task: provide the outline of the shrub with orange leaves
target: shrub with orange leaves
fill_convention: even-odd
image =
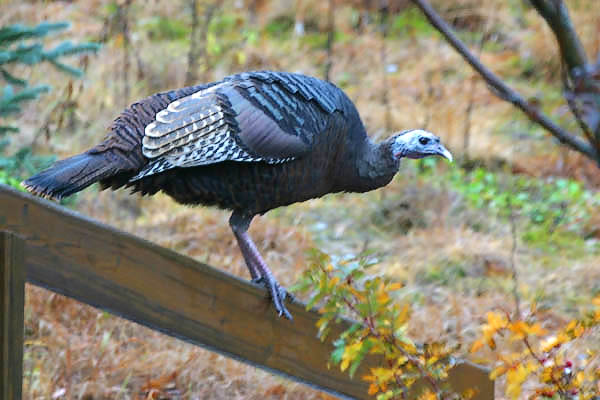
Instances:
[[[515,399],[521,397],[526,381],[530,385],[527,390],[531,391],[529,398],[592,399],[600,398],[600,350],[598,346],[582,349],[579,345],[579,352],[574,359],[572,352],[573,344],[581,339],[598,333],[600,322],[600,295],[593,302],[592,309],[578,319],[574,319],[561,329],[555,332],[549,332],[540,325],[535,304],[531,306],[528,314],[523,317],[514,317],[505,312],[488,312],[487,323],[482,326],[482,335],[471,347],[471,352],[477,352],[486,345],[493,350],[497,359],[495,367],[491,373],[491,378],[496,379],[502,376],[506,376],[506,396]],[[505,351],[505,347],[497,345],[498,340],[521,343],[518,351]]]
[[[410,319],[412,308],[410,304],[394,302],[389,294],[402,288],[402,284],[377,276],[367,276],[365,270],[377,262],[367,254],[347,260],[333,260],[329,255],[314,250],[310,268],[306,270],[299,282],[292,290],[300,292],[312,292],[307,309],[319,304],[319,312],[322,316],[317,323],[322,340],[330,333],[330,325],[342,316],[348,316],[357,322],[341,334],[334,342],[334,349],[331,355],[331,362],[353,376],[364,358],[369,354],[377,355],[382,361],[379,367],[372,368],[362,379],[371,383],[368,390],[370,395],[377,395],[378,400],[396,399],[414,395],[415,383],[422,381],[424,388],[418,397],[424,399],[454,399],[471,397],[473,393],[455,394],[444,383],[453,364],[452,349],[441,343],[417,345],[407,336],[407,324]]]
[[[380,400],[414,397],[415,383],[420,381],[424,389],[419,395],[419,399],[447,399],[470,398],[475,392],[453,393],[445,382],[459,348],[451,348],[442,342],[416,345],[406,333],[412,310],[411,303],[394,301],[390,295],[404,286],[380,276],[367,276],[366,269],[375,264],[376,260],[368,254],[346,260],[336,260],[320,251],[314,251],[310,268],[306,270],[299,283],[291,290],[310,293],[307,310],[318,304],[321,316],[317,323],[320,337],[324,339],[330,333],[331,323],[345,316],[357,321],[334,341],[331,362],[353,376],[366,356],[370,354],[378,355],[382,363],[361,378],[371,383],[367,392]],[[593,302],[591,309],[580,318],[573,320],[557,331],[551,333],[545,328],[534,303],[524,316],[515,317],[508,312],[490,311],[487,315],[487,320],[481,327],[481,337],[471,344],[471,352],[475,353],[486,347],[490,349],[496,358],[489,378],[495,380],[504,376],[506,380],[506,395],[514,400],[528,392],[528,398],[553,398],[575,400],[597,400],[600,396],[600,347],[587,348],[573,359],[573,344],[598,333],[600,324],[600,295]]]

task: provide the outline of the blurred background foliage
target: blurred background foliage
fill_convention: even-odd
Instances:
[[[282,284],[293,284],[307,265],[306,250],[315,247],[342,257],[359,254],[367,248],[377,252],[379,263],[370,270],[404,284],[400,296],[413,307],[407,333],[416,341],[472,343],[489,310],[513,309],[513,265],[519,270],[517,289],[525,305],[536,302],[541,325],[550,330],[563,325],[600,293],[600,172],[593,162],[563,146],[509,104],[498,99],[408,0],[386,2],[362,0],[335,1],[297,0],[127,0],[29,1],[5,0],[0,3],[0,35],[15,23],[39,34],[22,39],[26,46],[42,42],[37,60],[47,53],[57,55],[51,62],[1,64],[3,79],[1,126],[6,127],[0,135],[0,182],[16,185],[23,176],[43,167],[50,158],[70,156],[101,140],[112,120],[131,102],[156,92],[220,78],[242,70],[270,69],[294,71],[329,79],[345,90],[355,102],[372,137],[379,140],[398,130],[419,126],[437,133],[459,159],[453,166],[436,160],[404,161],[395,182],[380,191],[363,195],[339,194],[274,211],[252,225],[252,235]],[[27,287],[25,398],[136,398],[153,393],[164,398],[328,398],[323,394],[183,343],[38,288]],[[486,65],[567,130],[577,132],[577,122],[568,111],[561,82],[561,63],[556,42],[543,18],[524,0],[433,0],[432,4]],[[162,195],[149,199],[89,189],[70,206],[85,214],[246,278],[245,266],[227,226],[227,213],[211,209],[178,207]],[[565,0],[586,52],[595,58],[600,49],[600,9],[594,0]],[[18,112],[6,112],[7,99],[20,95],[32,100],[18,103]],[[19,44],[0,43],[0,61]],[[69,21],[69,30],[46,21]],[[476,361],[494,358],[484,351]],[[500,379],[498,399],[505,393]],[[26,87],[11,79],[27,81]]]
[[[45,50],[42,41],[47,35],[67,29],[69,25],[65,23],[48,23],[44,22],[34,26],[27,26],[19,24],[10,25],[0,28],[0,72],[5,82],[0,100],[0,116],[5,117],[20,113],[25,102],[36,100],[41,95],[49,91],[51,86],[40,84],[30,86],[27,80],[12,74],[8,69],[16,69],[20,66],[33,66],[45,62],[68,75],[78,77],[83,76],[83,71],[62,62],[62,59],[68,56],[98,51],[99,45],[92,43],[74,44],[69,41],[63,41],[50,50]],[[2,154],[10,143],[8,134],[20,132],[18,126],[12,125],[0,125],[0,183],[5,183],[15,187],[19,187],[19,180],[47,166],[55,159],[51,156],[36,156],[32,155],[30,146],[22,146],[13,154],[8,155]]]

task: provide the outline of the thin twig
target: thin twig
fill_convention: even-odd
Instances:
[[[124,4],[119,7],[123,42],[123,63],[122,76],[123,90],[122,97],[125,108],[129,104],[130,92],[129,72],[131,63],[130,60],[130,40],[129,17],[129,13],[132,0],[126,0]]]
[[[325,80],[330,82],[330,74],[333,63],[333,46],[335,30],[335,0],[329,0],[328,9],[328,27],[326,49],[327,47],[327,61],[325,67]]]
[[[580,110],[575,102],[574,97],[575,97],[574,90],[571,83],[570,84],[567,68],[563,62],[561,65],[561,76],[563,87],[564,92],[563,96],[566,100],[568,105],[571,112],[574,116],[578,125],[583,132],[590,143],[594,144],[596,148],[600,150],[600,143],[597,142],[595,137],[589,126],[583,118]]]
[[[600,155],[594,147],[579,137],[568,132],[558,125],[538,109],[527,102],[520,94],[515,91],[484,65],[470,51],[466,46],[454,33],[450,27],[437,13],[431,6],[427,0],[412,0],[415,5],[420,8],[430,22],[446,39],[455,50],[480,74],[490,87],[491,91],[499,97],[511,103],[527,115],[526,116],[543,127],[562,143],[583,154],[595,161],[600,165]]]
[[[185,80],[185,85],[187,86],[191,85],[197,81],[197,73],[199,53],[198,38],[198,34],[197,34],[199,22],[197,0],[189,0],[189,6],[191,17],[190,46],[188,56],[187,70]]]
[[[515,262],[517,247],[517,231],[514,210],[509,197],[507,203],[509,210],[509,220],[512,240],[512,244],[510,258],[510,264],[512,272],[512,278],[513,284],[512,293],[514,298],[515,304],[515,318],[519,320],[521,315],[520,306],[520,297],[518,292],[519,280],[518,271],[516,267],[516,260]]]
[[[382,100],[385,112],[384,117],[385,131],[388,132],[392,129],[392,125],[388,86],[387,75],[387,55],[386,42],[388,31],[388,11],[389,5],[387,2],[380,8],[380,26],[382,38],[381,47],[382,77],[383,88],[382,93]]]
[[[531,356],[535,359],[542,368],[546,368],[544,360],[540,356],[536,354],[532,346],[531,345],[527,336],[526,335],[524,339],[523,337],[523,342]],[[550,378],[552,383],[557,386],[560,398],[564,398],[566,391],[561,384],[560,380],[557,380],[552,373]]]

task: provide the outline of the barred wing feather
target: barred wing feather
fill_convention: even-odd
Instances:
[[[131,181],[178,167],[193,167],[226,161],[247,162],[262,162],[276,164],[294,160],[309,151],[317,134],[325,127],[327,115],[336,110],[325,101],[313,101],[312,92],[298,90],[299,83],[290,79],[283,81],[278,74],[249,75],[234,76],[220,83],[170,103],[167,108],[157,113],[154,121],[145,127],[142,152],[150,161]]]

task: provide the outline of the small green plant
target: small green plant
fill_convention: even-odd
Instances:
[[[5,118],[12,115],[19,114],[24,103],[30,101],[38,99],[40,95],[49,91],[50,87],[46,85],[29,86],[29,82],[25,79],[16,76],[12,70],[17,66],[32,66],[45,62],[49,63],[59,70],[69,75],[79,77],[84,73],[79,69],[63,63],[62,58],[67,56],[97,51],[100,45],[92,43],[73,44],[69,41],[64,41],[50,50],[45,49],[41,40],[50,34],[62,31],[68,28],[69,24],[64,22],[54,23],[45,22],[33,27],[17,24],[0,28],[0,73],[6,84],[1,90],[0,105],[0,117]],[[32,155],[29,147],[25,146],[12,155],[6,155],[10,142],[7,134],[18,132],[19,128],[13,124],[1,124],[0,129],[0,182],[19,187],[18,183],[24,174],[34,172],[48,165],[54,159],[47,157],[40,157]]]
[[[548,250],[564,249],[564,244],[573,245],[573,239],[586,237],[586,223],[600,204],[600,194],[586,190],[582,184],[575,180],[562,178],[542,179],[491,171],[484,168],[478,168],[468,171],[457,167],[442,172],[436,168],[436,159],[422,160],[419,172],[421,176],[431,182],[447,185],[462,195],[470,206],[488,211],[490,216],[501,218],[507,218],[518,215],[526,218],[522,229],[522,238],[530,244],[543,246]]]
[[[153,40],[161,41],[162,40],[170,41],[179,40],[183,40],[189,36],[189,29],[183,22],[163,16],[155,16],[142,22],[141,27],[146,30]]]
[[[390,35],[395,36],[404,36],[408,34],[413,34],[425,36],[428,36],[436,34],[435,30],[423,15],[414,7],[408,7],[406,10],[400,13],[392,19],[390,26]]]
[[[266,24],[264,28],[265,33],[271,37],[281,40],[288,39],[291,35],[292,31],[294,27],[294,20],[291,16],[283,15],[273,19]]]

